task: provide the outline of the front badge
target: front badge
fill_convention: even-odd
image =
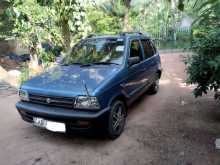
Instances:
[[[49,105],[51,103],[51,99],[49,98],[47,98],[46,101]]]

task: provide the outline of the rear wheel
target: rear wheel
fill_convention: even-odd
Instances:
[[[159,90],[159,79],[157,79],[150,87],[148,91],[148,93],[154,95],[152,94],[156,94]]]
[[[125,124],[126,120],[126,109],[125,105],[122,101],[118,100],[114,101],[111,107],[110,115],[109,116],[107,125],[107,129],[108,137],[112,139],[115,139],[120,136],[124,129]]]

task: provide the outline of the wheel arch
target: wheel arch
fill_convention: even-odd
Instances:
[[[162,70],[160,68],[159,70],[157,70],[156,74],[157,72],[158,76],[160,80],[162,74]]]
[[[115,100],[119,100],[123,102],[125,106],[126,110],[126,114],[127,113],[128,105],[126,97],[122,94],[117,94],[119,95],[116,95],[113,97],[112,98],[109,102],[109,106],[111,106],[111,105]]]

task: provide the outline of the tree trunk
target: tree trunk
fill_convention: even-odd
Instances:
[[[71,38],[69,37],[71,37],[69,24],[68,25],[68,20],[65,20],[61,21],[61,29],[63,40],[62,38],[63,42],[63,45],[65,50],[63,51],[67,52],[69,51],[71,42]]]
[[[123,30],[124,32],[128,32],[132,30],[129,24],[129,8],[126,7],[125,12],[125,14],[123,20]]]
[[[172,37],[173,41],[176,41],[176,19],[175,15],[176,5],[176,1],[175,0],[171,0],[171,7],[172,11],[171,9],[172,15]]]

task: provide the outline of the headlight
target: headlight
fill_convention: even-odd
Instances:
[[[86,96],[78,96],[75,101],[75,108],[78,109],[89,109],[93,110],[93,109],[95,110],[100,109],[100,105],[97,98],[96,97]]]
[[[27,91],[25,90],[20,89],[18,93],[21,100],[24,101],[29,101],[29,96]]]

